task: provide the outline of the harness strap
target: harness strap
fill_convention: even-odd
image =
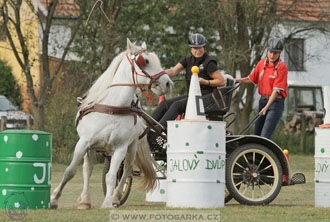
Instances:
[[[162,129],[153,124],[151,117],[146,114],[143,110],[138,107],[134,106],[135,107],[131,107],[133,111],[134,111],[141,117],[145,120],[148,126],[146,129],[139,138],[141,137],[142,138],[150,129],[151,128],[159,135],[164,139],[167,140],[166,136],[163,134],[162,133]]]
[[[139,137],[139,140],[143,138],[148,132],[149,134],[150,128],[149,126],[147,127],[146,128],[143,132]]]
[[[112,115],[133,115],[134,119],[134,125],[136,125],[137,119],[137,113],[130,108],[132,107],[122,107],[110,106],[102,104],[95,104],[95,105],[88,107],[85,108],[79,111],[79,115],[75,122],[76,128],[78,125],[80,120],[86,115],[92,112],[97,112]]]
[[[166,136],[162,134],[162,129],[161,129],[153,124],[151,119],[150,118],[147,114],[143,112],[143,110],[138,107],[137,108],[137,104],[132,104],[132,106],[126,107],[122,107],[110,106],[102,104],[95,104],[95,105],[88,107],[85,108],[79,111],[79,115],[75,122],[76,128],[78,125],[80,120],[86,115],[92,112],[97,112],[112,115],[133,115],[134,119],[134,125],[136,125],[137,119],[137,115],[138,115],[144,119],[149,127],[139,136],[139,140],[140,139],[147,134],[150,128],[154,129],[163,139],[167,140]]]

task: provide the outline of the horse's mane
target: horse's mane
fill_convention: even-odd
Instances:
[[[124,51],[114,58],[112,62],[105,72],[99,77],[88,91],[87,96],[83,101],[82,105],[81,103],[81,108],[83,108],[98,103],[106,96],[107,92],[107,88],[110,86],[114,76],[118,68],[126,53],[125,51]]]
[[[99,77],[88,91],[86,97],[83,101],[80,107],[82,109],[88,106],[91,106],[96,104],[102,101],[107,94],[108,92],[108,88],[111,84],[117,70],[126,53],[126,51],[124,51],[114,58],[112,62],[106,71]],[[157,66],[161,66],[158,56],[155,53],[149,52],[148,55],[151,64],[155,64]]]

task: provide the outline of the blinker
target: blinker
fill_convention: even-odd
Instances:
[[[143,56],[141,55],[139,56],[138,57],[136,63],[137,63],[139,67],[145,67],[147,65],[145,60]]]

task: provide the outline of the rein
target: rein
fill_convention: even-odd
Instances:
[[[128,55],[126,53],[126,57],[131,65],[132,72],[133,84],[128,84],[130,83],[124,84],[113,84],[108,87],[109,88],[116,86],[138,86],[143,95],[147,97],[152,103],[152,98],[150,89],[153,82],[154,82],[163,75],[165,74],[165,71],[163,70],[158,73],[151,75],[142,68],[147,65],[144,59],[141,54],[146,51],[145,49],[141,49],[135,53],[131,56],[131,60]],[[150,79],[149,83],[146,84],[142,84],[138,83],[138,76],[140,76],[145,77]],[[142,74],[140,74],[136,71],[135,64],[137,65],[142,72]],[[147,87],[147,93],[141,88],[143,87]]]

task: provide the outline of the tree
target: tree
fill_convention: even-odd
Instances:
[[[148,51],[155,51],[159,56],[165,69],[174,66],[181,58],[189,53],[189,49],[187,42],[189,34],[202,31],[208,36],[214,33],[213,29],[209,28],[203,18],[198,16],[198,13],[192,14],[188,11],[195,7],[190,3],[186,5],[174,0],[160,1],[147,0],[143,1],[130,0],[124,1],[104,1],[96,6],[89,17],[90,11],[93,7],[94,2],[87,2],[81,0],[79,4],[87,4],[83,19],[88,20],[87,25],[80,29],[78,37],[75,42],[74,49],[82,60],[74,65],[76,67],[83,70],[89,80],[89,86],[108,66],[113,58],[118,52],[126,49],[126,37],[139,43],[146,42],[148,46]],[[185,93],[185,83],[182,77],[178,75],[174,94],[178,94]],[[210,37],[208,46],[208,50],[214,42],[214,39]],[[192,24],[201,24],[196,27]],[[213,52],[216,51],[214,46]]]
[[[53,71],[50,66],[49,59],[49,41],[52,25],[55,17],[55,13],[59,4],[59,0],[54,0],[46,1],[46,8],[47,12],[45,14],[41,13],[39,9],[35,7],[34,1],[30,0],[4,0],[0,5],[0,13],[4,26],[5,32],[13,52],[24,74],[27,87],[27,94],[30,100],[30,108],[35,121],[35,128],[42,130],[44,128],[45,112],[45,106],[49,99],[54,82],[60,71],[73,40],[81,23],[78,15],[72,28],[72,32],[70,38],[64,47],[58,63]],[[37,18],[41,28],[42,37],[41,44],[40,61],[42,65],[41,69],[43,74],[43,81],[40,81],[40,85],[37,85],[36,90],[32,75],[31,68],[35,64],[36,56],[31,53],[32,37],[31,35],[36,34],[24,31],[24,17],[22,14],[22,5],[26,3],[33,16],[31,20]]]
[[[236,77],[238,69],[241,77],[246,77],[262,57],[265,50],[266,44],[270,37],[277,36],[285,39],[289,39],[298,33],[309,31],[320,31],[327,34],[329,28],[325,27],[322,21],[329,19],[329,11],[318,11],[322,6],[322,1],[315,1],[311,4],[317,9],[313,12],[310,7],[310,1],[301,0],[281,1],[268,0],[264,1],[258,0],[232,0],[234,1],[219,0],[215,1],[203,0],[197,7],[201,14],[207,15],[209,22],[209,26],[214,27],[219,35],[219,39],[218,43],[221,47],[221,54],[226,72]],[[240,121],[236,121],[236,124],[240,124],[242,128],[248,123],[250,114],[252,110],[252,106],[254,91],[253,84],[242,85],[233,100],[234,111],[238,112]],[[281,33],[279,26],[290,19],[303,20],[302,16],[307,16],[316,21],[312,24],[298,24],[289,33]],[[246,89],[245,101],[241,100]],[[241,103],[244,107],[239,107]]]
[[[4,61],[0,60],[0,95],[4,95],[5,96],[15,105],[19,107],[21,106],[22,99],[21,97],[20,90],[19,86],[14,77],[12,74],[12,70],[10,66]]]

